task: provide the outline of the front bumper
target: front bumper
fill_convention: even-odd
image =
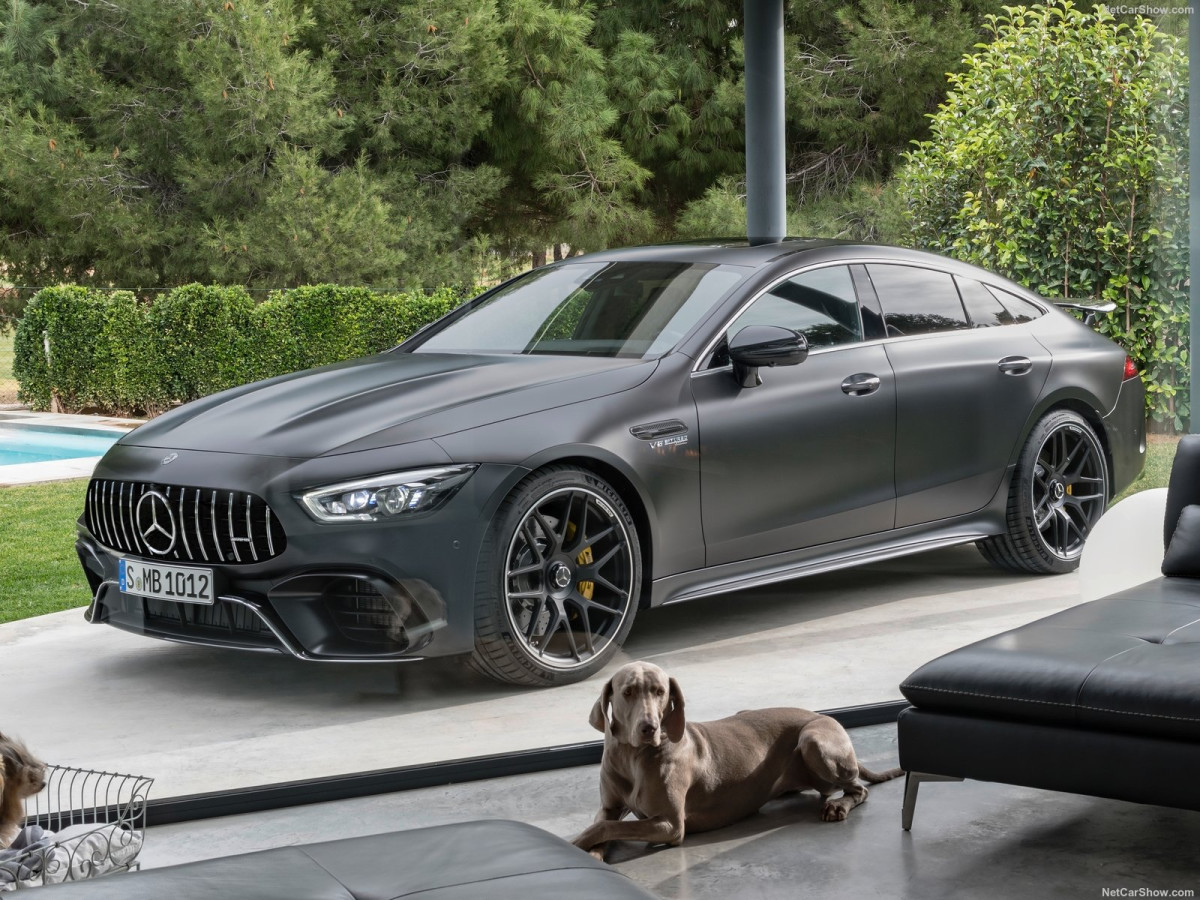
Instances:
[[[243,491],[264,498],[286,535],[286,547],[272,558],[256,561],[163,559],[129,543],[121,550],[118,516],[100,520],[86,512],[79,522],[76,549],[93,593],[87,620],[154,638],[218,647],[281,652],[303,660],[377,662],[465,653],[473,648],[475,582],[479,547],[496,504],[523,472],[512,467],[483,465],[441,509],[396,522],[328,524],[315,522],[295,500],[300,488],[395,468],[395,457],[373,468],[371,460],[342,461],[340,468],[321,460],[302,462],[274,459],[229,459],[229,454],[187,453],[188,464],[172,467],[170,482],[163,481],[162,450],[119,446],[98,467],[95,479],[150,486],[174,497],[182,486],[220,484],[219,491]],[[119,567],[122,556],[147,562],[210,569],[216,598],[211,605],[148,598],[120,591]]]

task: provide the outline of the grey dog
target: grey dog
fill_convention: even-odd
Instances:
[[[602,859],[607,843],[618,839],[679,846],[687,832],[699,832],[727,825],[756,812],[767,801],[790,792],[813,789],[823,797],[822,820],[839,822],[867,798],[867,789],[858,779],[877,784],[904,774],[898,767],[878,774],[859,764],[846,730],[832,718],[800,708],[775,708],[745,711],[720,720],[698,723],[686,722],[683,695],[676,680],[652,663],[634,662],[621,667],[604,686],[588,721],[605,735],[601,772],[601,808],[594,822],[572,842]],[[623,820],[630,812],[637,818]]]

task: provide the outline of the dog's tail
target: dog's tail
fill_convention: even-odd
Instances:
[[[859,764],[859,777],[865,781],[872,784],[876,784],[891,780],[905,774],[904,770],[900,768],[894,768],[886,770],[881,773],[877,773]]]

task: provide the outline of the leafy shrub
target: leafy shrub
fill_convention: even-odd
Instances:
[[[963,72],[949,75],[952,91],[932,119],[932,136],[909,153],[899,184],[912,212],[915,238],[929,248],[1000,271],[1047,297],[1093,298],[1114,301],[1119,310],[1100,320],[1100,330],[1122,344],[1138,362],[1148,388],[1148,412],[1164,428],[1182,429],[1188,417],[1187,112],[1185,46],[1142,17],[1121,24],[1100,7],[1086,13],[1067,2],[1055,6],[1007,7],[1005,16],[988,16],[992,42],[967,60]]]
[[[419,328],[454,308],[462,298],[449,288],[431,294],[383,294],[360,288],[318,285],[277,292],[257,307],[244,288],[191,284],[172,290],[149,303],[141,303],[130,293],[69,286],[42,289],[28,304],[14,339],[14,374],[19,383],[19,399],[36,409],[49,409],[54,401],[62,411],[94,410],[112,414],[156,414],[173,403],[184,402],[248,382],[378,352],[397,344]]]
[[[147,383],[153,381],[152,364],[147,365],[149,351],[142,308],[130,292],[103,292],[76,286],[61,286],[42,290],[29,302],[14,339],[14,374],[19,383],[18,398],[36,409],[48,409],[55,400],[63,411],[98,408],[120,413],[152,407],[155,399]]]
[[[256,335],[253,326],[254,302],[244,288],[190,284],[173,290],[157,299],[147,310],[146,325],[154,340],[156,353],[160,360],[158,385],[164,398],[196,398],[247,381],[248,368],[245,361],[253,352]]]

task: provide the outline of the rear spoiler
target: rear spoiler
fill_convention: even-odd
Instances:
[[[1082,312],[1082,318],[1085,325],[1094,326],[1099,314],[1108,314],[1117,308],[1115,303],[1111,301],[1093,300],[1077,300],[1065,299],[1053,301],[1060,308]]]

